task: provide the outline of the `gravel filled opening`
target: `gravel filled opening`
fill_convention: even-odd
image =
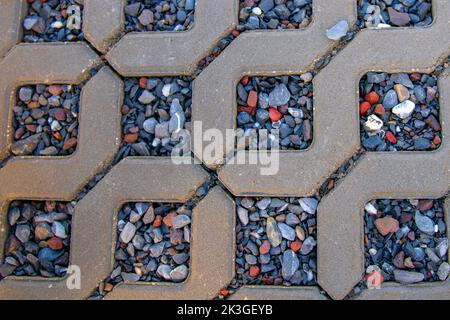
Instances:
[[[442,136],[439,113],[439,95],[436,76],[432,75],[415,73],[408,74],[404,73],[395,74],[379,73],[372,72],[364,76],[360,82],[360,94],[361,138],[363,147],[370,151],[429,151],[438,149],[442,142]]]
[[[79,104],[81,89],[79,86],[69,85],[29,85],[18,88],[17,92],[15,105],[13,106],[12,125],[14,131],[13,140],[10,149],[13,155],[18,156],[66,156],[75,152],[77,146],[78,132],[78,126]]]
[[[37,201],[14,201],[10,203],[8,214],[8,235],[6,239],[3,263],[0,266],[0,279],[11,275],[18,276],[39,276],[47,278],[64,277],[67,271],[69,263],[69,258],[71,227],[72,214],[74,209],[72,203],[47,201],[43,202]]]
[[[32,43],[37,42],[53,42],[76,41],[81,41],[84,37],[82,31],[82,16],[84,4],[84,0],[27,0],[28,3],[25,16],[22,23],[23,28],[23,41]]]
[[[246,76],[237,84],[237,135],[238,141],[245,140],[245,149],[269,149],[275,147],[284,150],[301,150],[306,149],[311,145],[313,138],[313,93],[312,74],[307,73],[300,75],[269,77],[250,77]],[[239,150],[244,145],[238,145]],[[265,134],[261,129],[267,130]]]
[[[432,0],[357,0],[358,6],[359,27],[413,27],[422,27],[430,25],[433,21],[432,12]]]
[[[185,31],[191,29],[194,23],[195,11],[195,0],[127,0],[127,4],[125,8],[125,15],[126,19],[125,26],[125,32],[142,31]]]
[[[185,281],[189,274],[191,221],[193,202],[189,202],[185,204],[161,203],[126,203],[118,213],[118,238],[116,246],[114,270],[107,285],[112,286],[120,282],[175,282],[179,283]]]
[[[133,156],[182,156],[190,153],[189,140],[191,125],[192,85],[193,78],[181,76],[179,77],[153,78],[131,78],[125,79],[125,97],[122,112],[123,143],[119,153],[120,157]]]
[[[368,203],[365,207],[365,255],[366,277],[370,280],[375,280],[379,286],[383,281],[393,281],[405,284],[424,282],[445,281],[448,277],[450,269],[448,262],[448,240],[444,214],[444,199],[438,200],[375,200]]]
[[[239,23],[238,30],[273,29],[294,29],[303,28],[309,25],[312,19],[312,0],[245,0],[240,0]]]
[[[237,227],[236,278],[231,286],[238,287],[245,285],[281,285],[286,286],[315,285],[317,280],[317,264],[316,241],[317,237],[316,212],[318,200],[314,198],[237,198]]]

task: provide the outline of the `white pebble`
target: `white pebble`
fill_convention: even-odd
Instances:
[[[370,203],[368,203],[365,207],[366,212],[372,215],[376,215],[378,212],[378,211],[375,206]]]

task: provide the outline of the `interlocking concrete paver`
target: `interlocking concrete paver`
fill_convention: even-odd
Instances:
[[[367,202],[374,199],[406,199],[425,198],[436,199],[445,196],[450,186],[450,144],[445,138],[441,147],[436,151],[429,152],[373,153],[367,153],[345,179],[338,185],[336,189],[323,199],[318,208],[318,282],[330,296],[336,299],[343,299],[362,278],[364,273],[364,255],[363,230],[364,226],[363,209]],[[438,85],[441,91],[440,99],[443,136],[450,136],[450,114],[449,110],[450,86],[450,75],[446,71],[439,80]],[[381,291],[373,290],[364,293],[363,297],[369,298],[379,296],[386,291],[386,298],[395,298],[399,292],[405,292],[405,287],[394,285],[386,285]],[[450,298],[448,284],[442,285],[432,285],[430,289],[411,290],[417,286],[408,287],[412,296],[419,297],[421,290],[424,294],[429,291]],[[429,285],[417,285],[421,288],[425,288]],[[448,211],[446,218],[448,223]]]
[[[19,42],[22,35],[20,28],[17,27],[20,23],[22,15],[26,2],[19,0],[0,0],[0,34],[2,35],[0,38],[0,58],[2,58],[15,44]]]
[[[192,74],[199,61],[208,54],[215,44],[237,25],[238,0],[197,0],[194,26],[189,31],[175,32],[134,32],[126,35],[107,53],[107,60],[121,75],[126,77],[152,75],[185,75]]]
[[[4,245],[7,234],[7,215],[9,202],[18,199],[72,201],[79,190],[98,172],[111,161],[120,144],[120,124],[118,118],[121,100],[122,84],[120,80],[108,67],[103,67],[99,73],[86,83],[82,91],[80,111],[80,121],[79,144],[77,151],[71,156],[57,158],[27,157],[13,158],[0,172],[0,259],[3,260]],[[0,281],[0,298],[33,299],[51,299],[84,298],[92,292],[93,287],[82,286],[81,290],[68,290],[66,286],[66,278],[45,280],[40,278],[12,277]],[[80,213],[73,218],[73,233],[70,265],[84,266],[87,261],[84,248],[89,247],[90,237],[101,232],[95,222],[95,215]],[[102,114],[102,121],[98,123],[96,116],[100,110]],[[86,277],[85,281],[89,283],[90,277]],[[101,90],[105,95],[97,95]]]
[[[317,287],[304,287],[300,288],[284,287],[273,287],[251,286],[245,286],[238,290],[231,298],[231,300],[325,300],[326,296],[321,294]]]
[[[120,37],[125,21],[124,8],[127,0],[90,0],[85,2],[84,13],[83,32],[86,40],[90,42],[96,49],[105,54],[116,39]]]
[[[187,299],[212,299],[217,295],[221,288],[225,287],[232,280],[234,272],[234,262],[235,246],[231,232],[234,227],[234,203],[220,187],[215,187],[209,193],[193,210],[191,236],[191,254],[190,274],[187,280],[181,284],[156,283],[122,284],[115,288],[106,299]]]
[[[450,53],[449,36],[442,34],[442,30],[448,27],[448,14],[450,10],[450,3],[445,1],[435,1],[436,12],[434,24],[428,28],[376,29],[364,29],[314,78],[314,140],[310,148],[305,151],[280,153],[280,170],[276,176],[264,176],[260,174],[261,165],[226,165],[219,173],[220,180],[236,195],[310,195],[316,192],[322,182],[360,147],[358,133],[358,96],[357,91],[360,78],[368,71],[398,72],[402,71],[431,72],[441,57],[446,56]],[[308,48],[307,52],[296,50],[300,61],[296,61],[286,52],[286,60],[277,68],[275,62],[270,63],[266,57],[269,46],[264,50],[264,56],[259,62],[253,53],[250,61],[245,61],[243,52],[254,52],[244,48],[245,44],[255,45],[244,34],[231,44],[229,49],[197,79],[194,86],[193,120],[203,120],[203,130],[216,127],[222,130],[234,128],[236,109],[233,88],[243,73],[252,71],[258,73],[274,71],[281,72],[289,65],[289,72],[302,71],[302,62],[313,60],[311,56],[314,46],[309,45],[308,38],[302,41],[292,39],[289,43],[295,43]],[[310,35],[312,41],[317,45],[324,33],[323,29],[316,31],[316,36]],[[223,75],[230,64],[237,64],[236,69]],[[375,50],[369,43],[384,43]],[[330,11],[326,19],[335,19]],[[235,51],[234,48],[240,44],[244,46]],[[280,43],[271,50],[283,47]],[[222,87],[222,90],[214,90],[214,87]],[[200,152],[194,149],[199,159]],[[221,64],[229,58],[227,65]],[[321,14],[327,15],[324,9]],[[320,16],[315,18],[320,22]],[[310,30],[315,30],[314,24]],[[252,62],[258,65],[252,66]]]
[[[337,43],[326,38],[325,31],[344,18],[352,25],[356,18],[356,3],[352,1],[339,1],[333,2],[316,0],[313,4],[313,21],[310,26],[303,30],[255,31],[244,33],[231,44],[194,82],[193,107],[193,121],[202,121],[203,130],[214,128],[219,130],[225,135],[226,129],[235,129],[236,109],[236,85],[243,75],[296,74],[309,70],[317,59]],[[279,172],[273,176],[260,176],[258,165],[226,165],[219,173],[221,181],[236,195],[306,195],[315,192],[312,182],[316,183],[357,150],[357,140],[330,147],[331,141],[327,138],[333,127],[328,130],[327,112],[332,112],[336,122],[345,120],[347,115],[336,111],[335,106],[320,106],[320,95],[323,95],[322,100],[326,100],[327,92],[318,88],[315,92],[315,102],[319,99],[319,106],[315,106],[315,110],[321,110],[322,115],[314,116],[314,140],[311,147],[305,151],[282,151],[280,155],[281,161]],[[223,162],[223,158],[217,158],[206,165],[213,167]],[[225,145],[224,152],[234,150],[234,141]],[[201,149],[203,145],[193,149],[199,158],[203,159]],[[314,171],[308,168],[309,159],[316,159]],[[202,133],[193,131],[194,140]],[[293,182],[285,185],[284,181],[289,178]],[[314,83],[314,89],[318,84],[317,79]],[[350,129],[353,124],[349,122]]]
[[[0,158],[5,158],[9,152],[9,145],[12,140],[11,110],[15,102],[16,90],[19,86],[26,84],[53,83],[67,83],[78,84],[87,79],[89,75],[89,70],[99,64],[99,58],[87,45],[80,43],[76,44],[51,44],[22,44],[14,47],[4,59],[0,63],[0,71],[2,75],[0,82]],[[36,64],[36,56],[40,61]]]
[[[12,158],[0,172],[0,181],[3,181],[1,189],[2,197],[8,199],[16,197],[24,197],[32,199],[49,199],[72,200],[80,189],[97,173],[103,169],[112,159],[120,144],[120,109],[122,101],[122,82],[109,68],[105,67],[95,76],[85,84],[81,95],[79,135],[77,151],[68,157],[38,157],[28,156]],[[82,45],[75,45],[71,47],[61,46],[60,59],[51,55],[59,52],[53,45],[50,51],[45,49],[50,47],[44,45],[39,53],[39,48],[35,46],[29,48],[29,53],[38,52],[44,59],[41,64],[28,65],[30,71],[29,75],[20,68],[15,68],[19,71],[8,70],[5,74],[11,75],[11,81],[6,77],[0,80],[1,93],[5,93],[2,99],[5,103],[1,109],[3,115],[1,128],[3,145],[6,154],[11,133],[10,126],[4,119],[8,119],[11,97],[15,92],[12,88],[24,82],[79,82],[86,76],[87,68],[94,61],[90,55],[82,52],[87,48]],[[77,55],[81,65],[65,67],[63,59],[73,54]],[[19,54],[15,55],[15,51],[21,51],[19,46],[11,52],[17,60],[25,57],[25,61],[30,61],[26,55]],[[2,64],[13,63],[8,56]],[[101,111],[101,121],[96,117]],[[98,92],[105,93],[98,96]]]
[[[186,202],[207,179],[207,174],[199,165],[173,165],[170,159],[146,158],[127,158],[118,164],[76,207],[74,217],[78,215],[87,216],[93,212],[97,213],[91,217],[97,226],[97,233],[89,235],[91,249],[85,253],[85,260],[90,260],[90,271],[95,265],[97,282],[106,278],[112,270],[113,253],[116,237],[117,212],[123,203],[133,201]],[[115,288],[107,298],[111,299],[156,299],[189,297],[193,299],[212,298],[232,279],[234,249],[233,238],[230,232],[234,225],[234,202],[217,186],[194,208],[192,220],[191,261],[191,273],[187,281],[181,284],[146,283],[138,284],[122,284]],[[77,230],[75,224],[73,228],[75,237]],[[208,250],[208,248],[220,248],[220,250]],[[78,229],[80,236],[83,231]]]

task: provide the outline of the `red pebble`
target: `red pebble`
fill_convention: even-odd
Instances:
[[[290,246],[290,247],[294,252],[298,252],[302,247],[302,243],[298,241],[294,241],[296,242],[292,242]]]
[[[56,109],[54,114],[55,118],[59,121],[65,121],[66,119],[66,115],[64,111],[65,110],[61,108],[57,108],[59,109]]]
[[[45,204],[45,211],[48,212],[53,212],[55,210],[56,206],[56,202],[52,201],[46,201]]]
[[[130,108],[126,105],[123,105],[121,109],[122,114],[125,115],[129,112]]]
[[[392,132],[388,131],[386,134],[386,139],[393,144],[397,143],[397,140],[395,136]]]
[[[368,111],[370,110],[371,106],[371,104],[365,101],[366,102],[362,102],[360,106],[360,115],[365,116],[366,116]]]
[[[52,95],[57,96],[61,95],[63,91],[63,87],[58,85],[52,85],[48,87],[48,90]]]
[[[264,255],[265,254],[269,253],[270,249],[271,249],[271,245],[269,241],[267,240],[265,240],[262,244],[259,249],[260,254]]]
[[[254,108],[247,106],[243,107],[245,106],[240,106],[236,109],[238,109],[238,112],[245,112],[251,115],[252,116],[254,116],[256,113],[256,108]]]
[[[138,139],[138,134],[136,133],[132,133],[134,134],[129,134],[125,135],[124,140],[125,143],[133,143],[137,141]]]
[[[437,145],[441,144],[442,140],[439,136],[435,136],[433,140],[433,142],[436,146]]]
[[[34,133],[36,132],[37,126],[33,124],[28,124],[30,125],[26,125],[26,128],[29,132]]]
[[[382,116],[386,111],[382,104],[377,104],[374,111],[375,113],[376,114],[380,116]]]
[[[375,92],[373,91],[369,93],[365,96],[365,100],[371,104],[371,105],[374,104],[378,103],[379,99],[379,95]]]
[[[249,77],[248,76],[244,76],[241,80],[241,84],[245,86],[246,85],[247,85],[249,81]]]
[[[232,36],[234,37],[238,37],[240,35],[240,31],[236,30],[232,30],[234,31],[231,31]]]
[[[257,106],[258,98],[258,93],[256,91],[252,90],[249,93],[247,101],[248,106],[254,108]]]
[[[250,277],[256,277],[258,276],[260,272],[260,268],[257,266],[251,266],[250,269]]]
[[[64,143],[63,148],[63,150],[66,151],[77,146],[77,138],[73,137],[69,139]]]
[[[162,222],[162,217],[158,215],[159,216],[156,216],[154,221],[153,223],[153,227],[157,228],[161,226]]]
[[[145,89],[147,86],[148,79],[144,77],[141,77],[139,80],[139,87],[143,89]]]
[[[275,122],[281,119],[282,118],[282,114],[276,109],[272,107],[270,108],[269,109],[269,116],[272,122]]]
[[[50,238],[47,242],[48,247],[54,250],[59,250],[63,248],[63,243],[61,239],[56,237]]]

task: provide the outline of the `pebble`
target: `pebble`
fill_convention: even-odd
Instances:
[[[377,208],[372,204],[371,203],[367,203],[365,207],[365,211],[371,215],[376,215],[378,212]]]
[[[412,101],[408,100],[405,101],[395,106],[392,110],[392,112],[400,118],[402,119],[406,119],[411,116],[411,115],[414,111],[415,107],[415,105]]]
[[[383,126],[384,124],[382,120],[375,115],[370,115],[364,125],[366,129],[367,130],[371,132],[379,132]]]
[[[18,240],[19,240],[23,243],[25,243],[29,241],[31,233],[29,225],[25,224],[21,224],[21,225],[16,226],[15,236],[16,236]]]
[[[268,217],[266,223],[266,233],[270,242],[273,247],[277,247],[281,244],[282,236],[277,224],[274,218],[270,217]]]
[[[432,235],[434,234],[434,224],[432,220],[426,216],[420,213],[421,212],[416,212],[414,218],[416,224],[420,231],[424,232],[425,234]]]
[[[190,224],[191,222],[191,218],[186,215],[178,215],[172,219],[173,228],[176,229],[180,229]]]
[[[296,236],[294,229],[283,223],[278,223],[278,227],[280,231],[283,238],[288,240],[290,241],[294,241]]]
[[[450,272],[450,266],[447,262],[443,262],[440,266],[437,273],[440,281],[444,281],[447,280],[448,277]]]
[[[188,267],[184,265],[181,265],[177,267],[170,272],[170,279],[174,281],[175,282],[179,282],[183,281],[187,278],[189,271]]]
[[[247,226],[249,222],[248,210],[245,209],[239,206],[237,210],[238,216],[240,220],[243,225],[243,226]]]
[[[278,84],[280,85],[276,85],[275,89],[272,90],[269,95],[269,105],[274,106],[280,106],[284,105],[288,103],[291,97],[291,95],[285,84]]]
[[[303,210],[310,214],[315,214],[318,204],[318,200],[317,200],[313,198],[303,198],[299,200],[299,203]]]
[[[124,227],[120,235],[120,241],[126,244],[130,242],[134,236],[136,232],[136,228],[135,225],[129,222],[124,226]]]
[[[388,217],[380,218],[375,220],[375,225],[380,234],[384,236],[388,235],[389,233],[393,233],[398,231],[399,229],[399,221],[391,217],[387,216]]]
[[[282,275],[285,280],[289,281],[298,269],[300,265],[300,262],[296,255],[294,251],[290,250],[286,250],[283,255],[282,270]]]
[[[395,270],[394,273],[395,280],[400,283],[405,284],[412,284],[416,283],[421,282],[424,280],[424,276],[422,273],[416,272],[407,271],[399,270]]]
[[[316,245],[316,242],[314,238],[310,237],[309,237],[304,240],[306,241],[304,241],[301,249],[300,252],[303,255],[307,255],[312,252],[312,251]]]
[[[344,20],[341,20],[335,25],[331,28],[326,31],[326,35],[328,39],[333,40],[339,40],[345,36],[349,30],[349,26],[348,21]]]

